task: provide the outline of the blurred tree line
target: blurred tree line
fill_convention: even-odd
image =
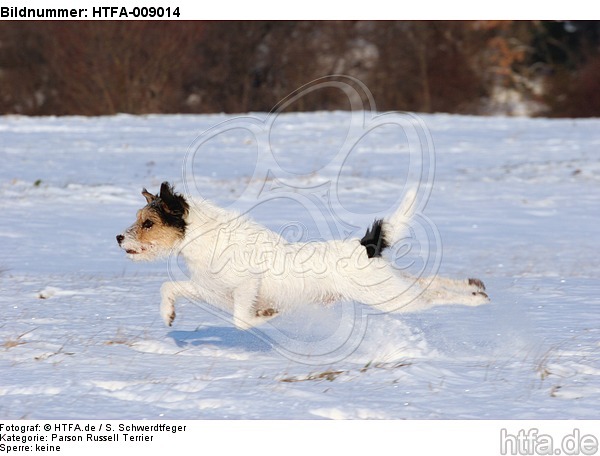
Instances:
[[[270,21],[162,22],[158,21],[112,22],[37,22],[0,21],[0,112],[33,115],[100,115],[118,113],[194,113],[268,111],[288,94],[311,80],[330,74],[343,74],[360,79],[372,91],[379,110],[484,114],[514,114],[580,117],[600,115],[600,21]],[[294,107],[305,110],[346,109],[348,103],[338,91],[321,96],[304,98]]]

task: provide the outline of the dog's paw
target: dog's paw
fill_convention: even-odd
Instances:
[[[176,315],[175,310],[175,306],[171,303],[161,303],[160,314],[166,326],[171,327]]]
[[[256,311],[256,316],[258,317],[262,317],[267,318],[274,317],[279,312],[275,309],[271,308],[267,308],[265,309],[260,309]]]
[[[240,315],[234,313],[233,322],[236,327],[241,330],[247,330],[260,325],[264,323],[268,320],[278,315],[278,310],[277,310],[270,307],[258,309],[249,314],[244,314]]]
[[[466,304],[472,306],[477,306],[486,304],[490,302],[490,299],[486,292],[480,291],[473,291]]]
[[[468,285],[476,288],[481,291],[485,291],[486,289],[485,284],[480,279],[476,278],[469,278],[468,281]]]

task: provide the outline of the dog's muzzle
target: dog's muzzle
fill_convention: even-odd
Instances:
[[[116,236],[117,244],[118,242],[119,247],[123,248],[122,244],[125,239],[125,235],[120,234]],[[136,250],[132,249],[125,249],[126,253],[130,254],[131,255],[135,255],[140,253],[146,250],[143,246],[140,252]]]

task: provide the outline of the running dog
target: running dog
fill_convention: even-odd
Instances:
[[[180,253],[188,266],[190,281],[167,281],[162,285],[160,313],[166,325],[171,326],[175,318],[175,299],[183,296],[204,301],[232,313],[236,328],[248,329],[263,323],[292,307],[308,303],[327,303],[350,300],[369,305],[381,312],[413,312],[444,304],[476,306],[490,302],[480,279],[415,278],[402,274],[382,254],[406,235],[409,220],[414,213],[416,191],[409,191],[397,210],[390,217],[375,221],[362,238],[322,242],[290,243],[276,233],[239,214],[218,207],[205,200],[193,201],[176,192],[168,182],[163,182],[157,195],[142,191],[147,203],[138,213],[135,223],[115,239],[131,260],[151,260]]]

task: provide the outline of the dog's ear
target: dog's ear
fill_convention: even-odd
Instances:
[[[162,208],[166,213],[178,216],[183,216],[187,214],[189,208],[188,204],[183,196],[174,192],[172,186],[167,182],[162,182],[160,192],[160,197],[162,204]]]
[[[158,196],[159,195],[153,195],[146,190],[146,188],[143,188],[142,193],[142,194],[145,198],[148,204],[152,203]]]
[[[160,188],[159,197],[164,200],[167,200],[172,198],[174,194],[173,190],[173,186],[168,182],[166,181],[162,183]]]

